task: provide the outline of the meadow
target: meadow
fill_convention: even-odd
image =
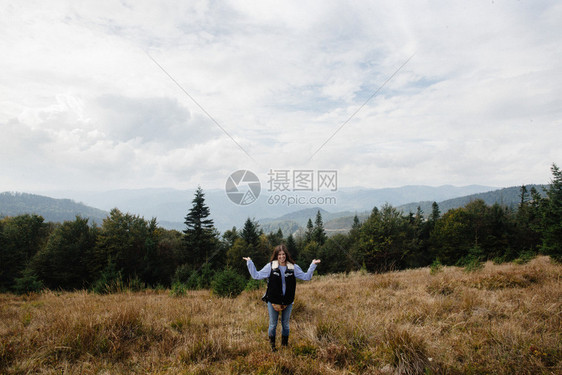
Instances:
[[[424,268],[380,274],[353,273],[314,277],[312,281],[298,284],[296,301],[293,309],[289,346],[272,354],[267,341],[267,310],[260,298],[264,290],[245,291],[234,299],[216,297],[209,291],[190,291],[176,298],[164,289],[101,295],[84,292],[62,292],[50,291],[24,296],[0,294],[0,374],[112,374],[116,373],[163,374],[542,374],[562,374],[562,265],[553,262],[547,257],[538,257],[525,264],[494,264],[490,262],[471,272],[456,267]]]

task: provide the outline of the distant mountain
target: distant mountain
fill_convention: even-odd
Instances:
[[[349,229],[352,227],[355,215],[351,216],[340,217],[326,222],[324,224],[326,231],[339,231],[342,229]],[[365,212],[363,213],[357,213],[357,216],[360,222],[364,222],[369,216],[370,212]]]
[[[474,200],[481,199],[488,205],[492,205],[496,203],[509,207],[516,207],[520,202],[520,186],[515,186],[506,188],[494,190],[489,192],[474,194],[469,195],[452,199],[445,200],[438,203],[441,213],[444,213],[451,209],[462,207]],[[407,213],[411,212],[416,213],[418,205],[426,216],[431,213],[433,201],[421,201],[406,204],[397,207],[400,211]],[[549,186],[546,185],[526,185],[528,192],[534,187],[543,196],[547,195],[543,190]]]
[[[235,226],[240,229],[247,218],[257,219],[264,230],[271,227],[276,232],[279,224],[272,224],[282,216],[306,209],[311,209],[313,221],[318,205],[290,204],[286,201],[270,199],[282,196],[297,196],[306,202],[309,197],[334,197],[334,203],[322,205],[324,223],[342,216],[352,216],[357,212],[370,212],[373,207],[388,203],[396,206],[415,201],[438,201],[493,190],[494,187],[474,185],[459,187],[445,185],[440,187],[422,186],[407,186],[395,188],[372,189],[364,188],[342,188],[337,191],[309,192],[271,192],[263,190],[257,201],[249,205],[243,206],[237,205],[230,201],[224,189],[204,189],[206,203],[210,208],[211,216],[218,230],[222,232]],[[108,211],[116,206],[123,211],[149,218],[156,217],[160,225],[166,228],[181,230],[185,228],[184,219],[191,206],[195,190],[181,190],[169,188],[152,188],[148,189],[127,189],[102,192],[58,191],[39,192],[55,198],[69,198]],[[291,220],[300,225],[306,225],[307,214],[300,218],[285,218],[281,221],[288,231],[294,225],[285,221]]]
[[[84,218],[89,218],[91,223],[96,223],[101,224],[103,219],[107,217],[108,212],[95,208],[67,199],[56,199],[44,196],[24,193],[5,192],[0,194],[0,217],[11,216],[15,216],[25,214],[36,214],[41,216],[48,222],[55,222],[72,221],[78,215]]]
[[[269,218],[259,220],[260,224],[264,224],[268,223],[272,221],[287,221],[287,220],[295,222],[301,226],[305,226],[310,218],[314,222],[318,211],[321,215],[324,222],[341,217],[352,215],[355,213],[349,211],[339,212],[329,212],[319,207],[314,207],[312,208],[307,208],[286,214],[278,218],[272,219],[267,219]]]
[[[206,202],[211,211],[211,216],[218,230],[222,232],[235,226],[240,230],[248,217],[257,220],[265,233],[275,232],[280,228],[285,235],[296,233],[306,227],[308,219],[315,220],[316,213],[320,210],[327,233],[331,234],[349,230],[356,214],[361,222],[367,218],[374,206],[379,207],[387,203],[406,213],[416,211],[419,205],[426,215],[430,213],[433,200],[438,202],[441,212],[466,205],[471,200],[482,199],[489,205],[497,202],[509,206],[516,206],[520,199],[519,186],[500,189],[476,185],[461,187],[446,185],[440,187],[420,186],[410,186],[380,189],[344,188],[328,194],[336,199],[337,203],[320,207],[316,206],[279,204],[270,204],[272,193],[264,192],[255,203],[245,206],[236,205],[229,200],[224,190],[216,189],[204,191]],[[10,216],[26,213],[36,213],[41,215],[48,221],[74,220],[76,215],[89,218],[97,223],[101,223],[111,209],[116,207],[123,211],[149,218],[156,217],[160,226],[168,229],[185,230],[184,218],[191,207],[194,191],[170,189],[140,189],[136,190],[119,190],[104,192],[50,192],[49,195],[63,197],[63,200],[40,195],[21,193],[0,193],[0,216]],[[544,185],[527,185],[529,191],[533,186],[542,193]],[[313,193],[299,193],[299,197],[319,196]]]
[[[374,189],[352,188],[344,188],[339,191],[337,196],[338,200],[338,209],[341,211],[347,210],[354,211],[369,211],[376,206],[379,207],[386,203],[397,206],[416,201],[441,201],[453,198],[484,192],[495,190],[497,187],[484,186],[480,185],[471,185],[459,187],[448,185],[444,185],[435,187],[422,185],[410,185],[402,187]]]
[[[295,222],[291,220],[276,220],[265,223],[259,222],[260,229],[262,229],[264,233],[268,234],[269,233],[276,233],[280,228],[284,236],[291,234],[296,235],[302,228],[302,226]]]
[[[305,230],[309,218],[314,223],[318,211],[321,212],[325,230],[328,235],[337,233],[346,232],[351,228],[353,224],[354,216],[357,215],[360,222],[365,221],[371,212],[353,213],[349,211],[331,213],[322,209],[316,208],[300,210],[290,214],[285,215],[279,218],[259,220],[260,227],[265,233],[276,232],[280,228],[284,235],[293,234],[297,234]]]
[[[442,214],[451,209],[462,207],[474,200],[481,199],[488,205],[492,205],[496,203],[512,208],[517,207],[520,201],[520,186],[499,189],[483,193],[473,194],[437,202],[440,210]],[[355,213],[360,221],[364,222],[370,214],[370,210],[356,213],[344,212],[330,213],[324,210],[320,210],[323,218],[325,229],[328,235],[336,233],[348,232],[352,226]],[[300,225],[300,231],[304,228],[309,217],[314,221],[318,208],[313,209],[305,209],[274,219],[267,219],[267,223],[263,228],[272,228],[272,231],[277,231],[277,227],[271,224],[281,227],[287,222],[283,220],[298,218]],[[405,213],[415,213],[418,207],[420,207],[425,216],[431,213],[433,201],[418,201],[394,207]],[[547,194],[543,191],[548,185],[526,185],[529,192],[533,186],[543,197]],[[264,229],[264,232],[269,232]]]
[[[305,228],[309,219],[310,219],[314,222],[318,211],[320,211],[324,223],[325,223],[338,218],[355,214],[349,211],[332,213],[318,207],[308,208],[289,213],[275,219],[267,218],[258,220],[261,229],[266,233],[275,232],[279,229],[281,229],[283,233],[287,235],[291,233],[295,234],[300,229]]]

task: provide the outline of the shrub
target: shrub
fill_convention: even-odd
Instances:
[[[130,291],[136,291],[136,292],[144,290],[147,288],[146,283],[145,283],[137,276],[136,276],[132,278],[129,278],[127,283],[126,285],[126,289]]]
[[[122,274],[120,270],[119,272],[110,257],[107,265],[96,282],[93,284],[92,289],[93,292],[99,294],[106,294],[115,293],[123,290],[124,288]]]
[[[465,260],[464,265],[464,270],[467,272],[471,272],[476,271],[483,268],[483,264],[480,260],[476,258],[470,257]]]
[[[192,274],[192,272],[191,268],[188,264],[185,264],[178,266],[175,271],[174,275],[172,279],[172,283],[178,282],[182,283],[186,283],[189,279]]]
[[[443,266],[439,259],[435,259],[431,265],[430,268],[430,274],[433,275],[434,275],[442,271],[443,267]]]
[[[186,295],[187,289],[186,285],[178,281],[177,281],[173,283],[169,293],[171,297],[178,297]]]
[[[263,280],[259,280],[251,279],[247,281],[245,288],[245,290],[249,291],[258,290],[266,287],[266,282]]]
[[[477,245],[469,250],[468,254],[460,259],[457,263],[458,266],[463,266],[466,272],[471,272],[476,271],[483,268],[484,253],[482,249]]]
[[[514,263],[519,264],[523,264],[527,263],[536,257],[536,253],[530,250],[525,250],[527,251],[522,251],[519,255],[519,257],[514,260]]]
[[[41,291],[44,287],[42,281],[38,279],[36,275],[27,270],[26,269],[23,273],[22,277],[15,279],[13,290],[18,294],[37,293]]]
[[[199,276],[197,272],[193,272],[190,276],[185,285],[186,285],[187,289],[191,290],[195,290],[199,289]]]
[[[239,295],[244,289],[246,285],[246,279],[240,275],[233,270],[228,268],[221,272],[217,273],[214,278],[211,284],[212,289],[213,293],[221,297],[228,297],[233,298]]]
[[[211,287],[212,279],[213,281],[214,272],[211,268],[210,263],[206,263],[201,267],[200,271],[200,275],[198,279],[198,285],[197,285],[199,289],[208,289]]]
[[[123,282],[120,278],[112,279],[109,280],[105,278],[100,278],[93,286],[91,290],[97,294],[108,294],[122,292],[125,288]]]

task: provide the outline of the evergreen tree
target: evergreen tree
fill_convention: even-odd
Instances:
[[[524,184],[520,190],[521,194],[520,203],[516,213],[514,221],[515,229],[511,236],[511,245],[509,251],[504,255],[504,260],[510,261],[516,258],[521,252],[526,251],[536,252],[541,241],[540,228],[540,214],[538,210],[538,206],[534,205],[529,199],[529,192]],[[531,189],[531,194],[536,194],[536,190],[533,186]]]
[[[297,260],[306,270],[308,266],[312,261],[313,259],[317,258],[320,250],[319,244],[313,240],[304,246],[304,249],[300,252],[299,257]]]
[[[209,261],[210,257],[214,256],[217,249],[217,241],[213,220],[209,218],[210,214],[210,210],[206,205],[203,191],[200,186],[196,191],[195,196],[192,202],[192,206],[185,218],[184,242],[186,251],[184,261],[188,263],[194,268],[199,268],[205,263]]]
[[[275,244],[271,244],[275,246],[280,244],[283,240],[283,233],[281,229],[282,228],[278,228],[278,230],[275,236],[277,241]]]
[[[347,272],[355,268],[360,268],[361,264],[356,264],[350,253],[351,243],[351,238],[349,235],[341,234],[335,234],[327,239],[326,243],[318,251],[317,257],[321,259],[330,259],[324,266],[320,268],[319,272],[323,274]]]
[[[562,259],[562,172],[555,163],[551,168],[553,176],[551,183],[547,191],[547,198],[544,202],[543,217],[543,250],[546,254],[550,255],[556,259]]]
[[[241,234],[241,238],[245,240],[248,245],[254,247],[258,245],[259,243],[260,232],[259,229],[259,224],[255,221],[249,218],[248,218],[245,223]]]
[[[147,233],[145,241],[144,252],[140,274],[141,279],[149,285],[166,284],[170,282],[170,274],[174,271],[169,268],[171,264],[175,265],[175,261],[174,257],[161,251],[158,245],[161,239],[163,232],[161,228],[158,228],[156,218],[152,218],[147,224]]]
[[[305,235],[305,245],[314,239],[314,226],[310,217],[307,223]]]
[[[359,259],[356,259],[357,263],[366,264],[367,270],[380,272],[395,269],[401,269],[404,265],[404,258],[412,251],[411,246],[414,235],[412,228],[407,218],[402,216],[398,210],[389,205],[385,205],[380,212],[376,207],[361,228],[359,238],[358,251]]]
[[[522,185],[520,189],[520,203],[519,207],[521,207],[525,205],[528,201],[528,196],[527,187],[524,185]]]
[[[48,287],[52,289],[79,289],[84,287],[92,281],[91,275],[88,268],[89,260],[94,248],[96,242],[97,228],[88,226],[88,219],[77,216],[74,221],[67,221],[57,227],[50,237],[44,249],[41,250],[35,255],[30,264],[30,268],[44,283]]]
[[[440,217],[440,212],[438,204],[435,202],[433,202],[432,205],[432,212],[428,220],[434,225]]]
[[[125,282],[137,278],[149,278],[142,281],[153,283],[155,281],[153,272],[160,268],[161,264],[171,260],[161,258],[157,252],[157,244],[159,240],[159,236],[155,219],[148,221],[136,215],[126,214],[115,208],[110,211],[110,215],[103,221],[98,233],[94,253],[89,259],[89,269],[100,277],[105,273],[104,269],[114,269],[122,275]]]
[[[248,256],[251,257],[251,255],[248,251],[248,245],[243,238],[240,237],[235,240],[233,244],[227,251],[227,267],[236,270],[237,273],[244,275],[248,279],[249,275],[245,262],[241,259]]]
[[[266,235],[261,232],[259,239],[258,245],[254,248],[254,252],[251,254],[251,258],[253,259],[256,264],[264,264],[270,261],[270,257],[272,253],[273,247],[268,240]]]
[[[429,236],[428,223],[424,219],[423,211],[420,206],[418,206],[415,214],[410,214],[409,218],[410,230],[412,234],[409,239],[407,245],[409,250],[405,258],[405,266],[409,268],[427,266],[430,262],[430,255],[427,251],[427,244]]]
[[[184,251],[183,233],[176,230],[167,230],[163,228],[158,228],[159,233],[157,247],[157,256],[162,260],[159,279],[161,284],[168,287],[171,284],[173,275],[178,267],[182,262]]]
[[[315,226],[314,224],[312,239],[316,242],[317,242],[319,246],[323,246],[326,241],[327,237],[324,229],[322,217],[320,212],[318,209],[315,221]]]
[[[297,259],[299,255],[296,242],[292,234],[290,234],[287,238],[286,244],[287,248],[287,249],[293,258],[293,259]]]
[[[358,214],[355,214],[353,219],[352,230],[358,230],[360,228],[361,224],[357,215]]]
[[[270,246],[274,247],[282,243],[283,241],[283,234],[281,228],[278,228],[278,231],[274,233],[272,232],[267,235],[267,238],[269,242]]]
[[[224,245],[227,249],[233,246],[236,239],[240,238],[240,236],[238,232],[236,227],[234,226],[231,230],[226,230],[223,234],[222,236],[222,240]]]
[[[0,220],[0,291],[12,289],[15,279],[21,277],[28,263],[36,253],[44,247],[47,241],[51,230],[49,224],[45,224],[42,216],[25,214],[13,217],[7,217]]]

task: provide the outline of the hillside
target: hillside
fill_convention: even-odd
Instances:
[[[146,189],[128,189],[99,192],[55,191],[35,192],[35,193],[56,198],[69,198],[107,211],[116,207],[125,212],[130,212],[147,218],[156,217],[167,229],[184,229],[184,218],[190,208],[195,190],[181,190],[170,188],[148,188]],[[337,204],[321,206],[327,211],[336,213],[341,212],[348,212],[347,216],[353,216],[355,212],[370,212],[373,207],[388,203],[395,206],[414,201],[438,201],[493,190],[493,187],[473,185],[460,187],[445,185],[436,187],[430,186],[407,186],[391,188],[342,188],[334,192],[298,192],[298,197],[305,198],[321,195],[333,197],[337,200]],[[204,189],[206,203],[209,207],[217,229],[222,232],[235,226],[241,228],[247,218],[254,218],[264,225],[274,221],[279,221],[283,215],[290,215],[296,211],[310,208],[316,215],[316,205],[304,205],[270,204],[267,200],[278,192],[266,192],[266,184],[262,184],[262,193],[257,201],[249,205],[239,206],[230,201],[223,189]],[[285,217],[282,221],[291,220],[302,226],[306,225],[307,215],[302,223],[302,218]],[[295,192],[286,192],[289,197]],[[325,223],[333,218],[324,218]],[[287,229],[292,225],[288,222]],[[273,226],[275,232],[278,226]]]
[[[268,319],[265,304],[260,300],[264,289],[244,292],[235,299],[220,299],[207,291],[188,292],[184,297],[171,297],[167,291],[124,292],[112,295],[99,295],[82,292],[48,292],[28,296],[0,295],[0,372],[4,374],[42,373],[215,374],[552,374],[562,374],[562,341],[560,337],[560,317],[562,313],[562,267],[541,256],[524,265],[487,263],[483,269],[471,273],[455,267],[446,267],[433,273],[427,268],[380,274],[345,274],[314,277],[312,281],[299,284],[291,318],[291,332],[288,347],[272,354],[267,341]]]
[[[74,220],[77,215],[90,219],[90,222],[94,222],[101,224],[103,220],[109,213],[102,210],[84,205],[84,204],[75,202],[69,199],[56,199],[34,194],[5,192],[0,194],[0,217],[9,216],[15,216],[23,214],[36,214],[42,216],[47,222],[61,222],[70,220]]]
[[[520,187],[510,187],[481,193],[473,194],[437,202],[442,214],[451,209],[465,206],[468,203],[477,199],[482,199],[486,204],[491,205],[498,203],[510,207],[516,207],[520,201]],[[339,212],[333,213],[320,209],[327,234],[339,233],[348,231],[351,227],[353,223],[353,218],[356,214],[361,222],[367,219],[371,211],[366,208],[358,213],[346,212]],[[318,208],[300,210],[276,219],[266,219],[267,225],[263,227],[277,231],[277,227],[283,227],[290,220],[299,224],[302,230],[310,217],[314,221],[315,216]],[[418,201],[410,203],[396,206],[397,209],[405,213],[415,213],[418,207],[420,207],[425,216],[431,212],[433,201]],[[529,191],[533,186],[544,196],[544,191],[545,185],[527,185]]]
[[[280,228],[284,234],[296,234],[305,230],[309,218],[314,223],[318,211],[321,213],[327,235],[347,231],[352,226],[355,213],[349,211],[339,212],[330,212],[318,207],[313,207],[300,210],[287,214],[275,219],[262,219],[258,220],[261,229],[266,233],[275,232]],[[358,214],[359,220],[364,220],[368,215],[364,213]]]
[[[319,207],[308,207],[298,210],[286,212],[290,207],[269,207],[262,211],[262,215],[269,213],[284,213],[280,217],[256,218],[265,233],[275,232],[280,228],[284,234],[296,233],[305,227],[308,219],[314,220],[318,209],[321,212],[325,228],[328,234],[345,232],[351,228],[354,215],[358,215],[360,221],[365,221],[373,207],[387,203],[392,204],[405,213],[416,212],[418,205],[426,215],[431,211],[432,200],[420,201],[399,205],[391,202],[402,202],[418,193],[420,197],[438,197],[454,195],[464,191],[480,191],[487,188],[482,186],[468,186],[459,188],[451,186],[432,187],[424,186],[407,186],[399,188],[377,189],[344,189],[338,193],[339,203],[334,209],[341,207],[360,207],[354,211],[347,210],[331,212]],[[157,217],[159,223],[163,228],[180,230],[184,229],[183,217],[189,208],[188,193],[171,189],[144,189],[136,191],[123,190],[90,195],[90,199],[111,208],[116,207],[123,211],[146,217]],[[11,216],[23,213],[36,213],[41,215],[48,221],[56,221],[73,220],[77,214],[99,223],[107,216],[108,212],[68,199],[56,199],[34,194],[5,192],[0,194],[0,216]],[[207,202],[211,210],[211,217],[215,219],[215,224],[221,232],[234,227],[241,228],[248,217],[255,218],[249,214],[258,206],[247,212],[248,208],[237,206],[225,200],[224,192],[212,190],[208,193]],[[475,199],[482,199],[488,204],[500,203],[512,207],[516,206],[520,199],[519,187],[510,187],[438,201],[441,213],[463,206]],[[543,194],[545,185],[527,185],[529,191],[533,187]],[[108,204],[107,197],[112,197],[113,207]],[[165,219],[177,216],[180,220],[176,221]],[[184,204],[178,204],[180,199],[185,200]],[[163,216],[154,215],[159,211]],[[378,203],[372,206],[370,202]]]
[[[482,193],[473,194],[465,196],[437,202],[439,206],[441,213],[444,213],[451,209],[462,207],[472,201],[479,199],[483,200],[486,204],[491,205],[498,203],[505,206],[513,208],[517,206],[520,202],[520,186],[515,186]],[[420,201],[398,206],[398,209],[406,213],[410,212],[415,213],[418,205],[427,216],[431,211],[433,201]],[[547,185],[526,185],[528,192],[534,187],[543,196],[545,196],[544,188],[547,188]]]

